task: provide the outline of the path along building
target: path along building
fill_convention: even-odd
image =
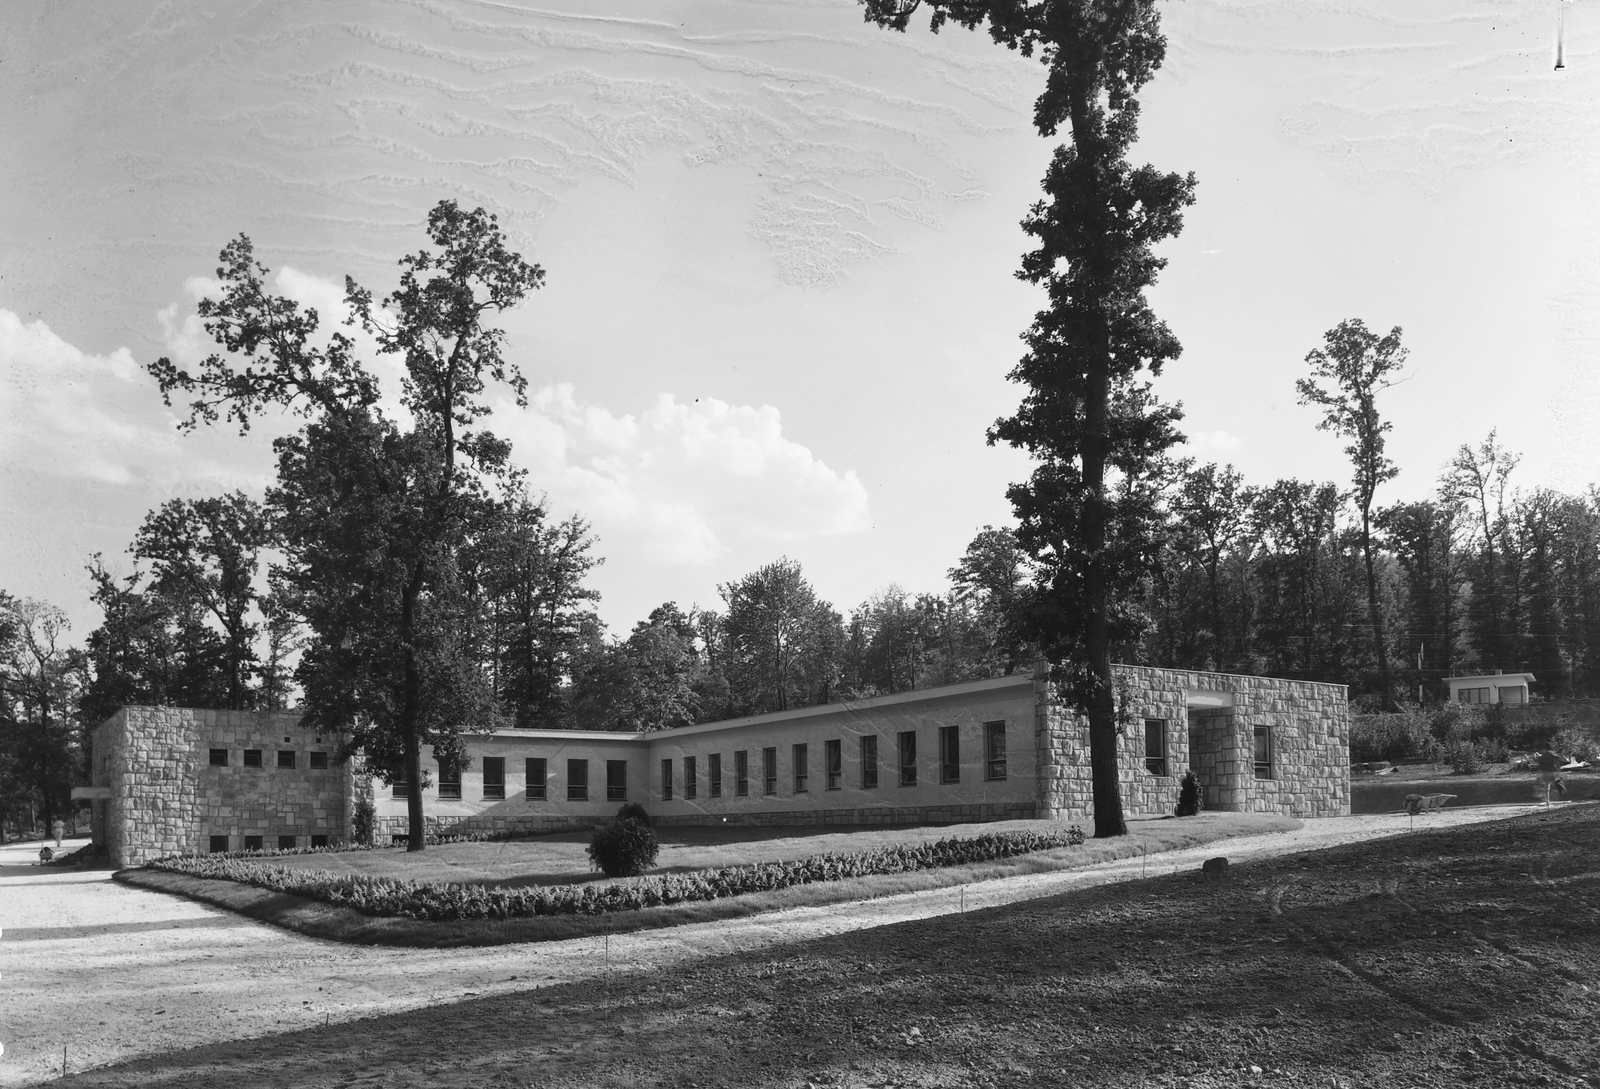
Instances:
[[[658,823],[871,824],[1040,818],[1088,822],[1093,807],[1086,722],[1057,702],[1042,666],[1032,673],[640,734],[508,729],[468,738],[466,767],[442,768],[425,758],[427,830],[535,833],[584,827],[612,816],[623,802],[641,802]],[[93,733],[93,786],[73,793],[93,799],[95,836],[124,867],[176,853],[331,845],[349,840],[358,804],[371,802],[377,839],[406,833],[408,784],[386,785],[337,760],[338,736],[302,729],[297,713],[124,707]],[[1349,719],[1344,685],[1118,665],[1120,771],[1127,813],[1170,814],[1185,770],[1195,770],[1207,809],[1282,813],[1305,818],[1349,813]]]

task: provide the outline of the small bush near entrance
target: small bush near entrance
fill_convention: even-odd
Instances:
[[[637,876],[654,864],[659,852],[659,843],[648,824],[634,817],[620,815],[617,819],[594,829],[587,853],[592,863],[608,877],[626,877]],[[624,813],[630,808],[643,809],[636,804],[624,807]]]
[[[647,826],[651,824],[648,814],[642,804],[635,802],[629,802],[620,807],[616,819],[619,821],[633,819]]]
[[[1176,816],[1183,817],[1196,815],[1200,809],[1200,793],[1198,780],[1193,771],[1186,772],[1181,782],[1179,799],[1175,811]]]

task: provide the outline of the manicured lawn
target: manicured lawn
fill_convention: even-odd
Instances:
[[[847,878],[713,900],[660,906],[596,916],[552,916],[444,921],[365,915],[351,909],[232,881],[145,869],[123,871],[117,878],[130,884],[195,899],[314,937],[346,942],[434,948],[559,940],[604,932],[661,928],[785,909],[866,899],[1027,874],[1073,869],[1115,859],[1184,848],[1240,836],[1290,830],[1301,826],[1294,818],[1263,814],[1204,813],[1192,818],[1132,821],[1128,836],[982,862],[911,872]],[[571,865],[571,852],[582,853],[584,837],[566,837],[559,843],[545,839],[507,843],[442,845],[414,855],[398,850],[262,858],[260,864],[330,869],[328,862],[344,861],[347,871],[403,880],[456,881],[486,880],[505,885],[560,881],[559,867]],[[837,828],[741,829],[686,829],[680,855],[668,864],[683,869],[794,859],[834,851],[862,851],[871,847],[1012,829],[1050,830],[1064,827],[1053,822],[1021,821],[984,824],[843,831]]]
[[[412,854],[401,848],[274,857],[271,864],[424,882],[439,881],[507,886],[565,884],[605,880],[597,871],[592,870],[586,852],[590,834],[582,832],[511,841],[440,844]],[[949,837],[964,837],[1014,830],[1057,831],[1068,827],[1067,823],[1021,820],[975,824],[924,826],[837,826],[762,827],[742,826],[675,827],[655,829],[662,849],[652,873],[679,872],[798,859],[821,854],[858,852],[884,846],[930,842]]]

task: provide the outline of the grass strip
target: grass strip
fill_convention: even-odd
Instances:
[[[930,869],[840,878],[710,900],[693,901],[598,915],[557,915],[439,920],[401,916],[368,916],[345,904],[336,904],[231,880],[149,868],[121,871],[114,876],[123,883],[203,902],[313,937],[350,943],[422,948],[447,948],[561,940],[612,932],[618,933],[727,919],[780,910],[876,898],[1010,877],[1080,868],[1119,858],[1183,849],[1238,836],[1291,830],[1302,826],[1298,820],[1273,815],[1204,814],[1194,818],[1137,824],[1130,836]]]

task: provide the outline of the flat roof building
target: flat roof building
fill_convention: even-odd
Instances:
[[[1529,702],[1530,685],[1536,681],[1534,675],[1526,672],[1506,673],[1495,669],[1494,673],[1444,678],[1449,688],[1449,699],[1451,703],[1496,704],[1521,705]]]
[[[508,729],[468,737],[465,767],[442,767],[425,752],[427,831],[525,834],[585,827],[608,818],[625,802],[641,802],[657,823],[855,824],[964,822],[1024,818],[1089,821],[1092,808],[1087,723],[1059,701],[1043,667],[1010,676],[653,732],[627,733]],[[302,730],[293,712],[232,712],[129,707],[94,731],[95,833],[119,865],[135,865],[166,854],[341,842],[350,838],[357,808],[370,802],[376,838],[406,834],[408,784],[388,785],[331,758],[339,739]],[[1195,771],[1207,809],[1327,816],[1349,813],[1349,716],[1344,685],[1137,666],[1118,666],[1120,771],[1126,811],[1133,816],[1171,813],[1185,771]]]

